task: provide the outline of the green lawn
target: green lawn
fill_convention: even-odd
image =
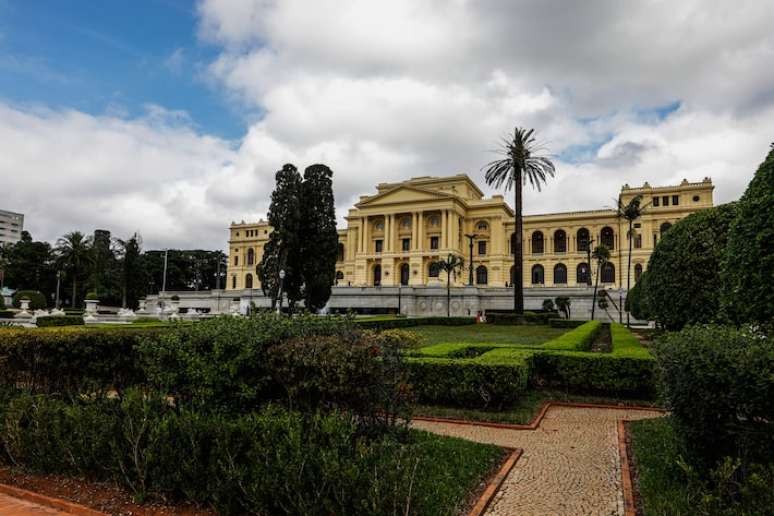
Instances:
[[[626,399],[598,396],[572,394],[564,391],[553,389],[530,389],[514,404],[499,410],[471,409],[433,405],[414,405],[414,415],[501,423],[520,424],[528,424],[533,418],[545,401],[559,401],[568,402],[654,406],[653,401]]]
[[[568,331],[566,328],[552,328],[547,326],[527,325],[510,326],[504,325],[474,324],[461,326],[441,326],[431,325],[408,328],[406,329],[422,337],[422,346],[427,346],[445,343],[501,344],[510,344],[522,346],[538,346]]]

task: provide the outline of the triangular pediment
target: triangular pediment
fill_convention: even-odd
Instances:
[[[401,203],[419,202],[454,198],[454,196],[446,193],[423,189],[404,185],[402,185],[364,200],[356,204],[356,207],[360,208]]]

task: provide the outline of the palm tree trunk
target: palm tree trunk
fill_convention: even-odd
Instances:
[[[594,320],[595,316],[596,301],[598,286],[600,269],[601,267],[601,262],[602,261],[598,262],[597,273],[594,284],[593,299],[591,318],[591,320]]]
[[[76,281],[75,273],[73,273],[73,286],[72,297],[71,306],[74,310],[76,307],[76,295],[77,291],[76,286]]]
[[[628,251],[627,278],[627,299],[630,289],[631,262],[632,244],[632,240],[633,236],[632,232],[633,228],[633,222],[631,219],[629,222],[629,229],[628,238],[629,242]],[[630,308],[627,303],[626,303],[627,327],[630,327]]]
[[[450,279],[451,271],[448,271],[447,274],[447,317],[450,317]]]
[[[522,271],[523,253],[522,230],[522,182],[521,171],[515,171],[514,200],[515,223],[514,232],[515,236],[513,276],[512,280],[514,291],[514,312],[517,314],[523,314],[524,309],[523,288],[523,275]]]

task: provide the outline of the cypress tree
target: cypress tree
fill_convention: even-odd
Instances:
[[[286,164],[275,174],[276,186],[272,194],[268,217],[268,221],[273,228],[268,241],[264,248],[263,257],[256,271],[261,282],[263,293],[271,298],[273,307],[279,291],[279,271],[285,269],[282,292],[287,295],[291,310],[297,301],[301,299],[301,290],[303,282],[303,274],[300,237],[301,219],[302,178],[293,164]]]
[[[335,266],[337,258],[338,237],[336,222],[332,177],[333,172],[324,164],[316,164],[305,168],[302,191],[301,220],[301,250],[304,284],[304,298],[306,308],[315,312],[324,307],[331,295],[331,288],[335,280]]]

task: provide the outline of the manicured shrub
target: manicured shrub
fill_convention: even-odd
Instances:
[[[27,299],[30,301],[29,305],[29,309],[33,310],[44,309],[48,306],[44,294],[38,291],[30,290],[20,290],[15,293],[12,298],[13,303],[12,303],[15,308],[21,308],[21,299]]]
[[[584,324],[587,321],[579,320],[575,320],[556,318],[551,318],[548,322],[549,326],[556,328],[576,328]]]
[[[0,295],[0,311],[5,310],[6,306],[5,305],[5,300],[4,296]]]
[[[492,324],[511,325],[534,324],[547,324],[549,319],[556,316],[555,312],[544,312],[540,313],[530,312],[524,312],[523,314],[494,312],[494,313],[487,312],[486,317],[488,323]]]
[[[0,319],[10,319],[14,318],[14,312],[10,310],[0,310]]]
[[[37,317],[36,321],[37,327],[66,326],[72,326],[83,325],[84,321],[82,316],[74,315],[65,315],[63,316],[47,316]]]
[[[664,235],[654,250],[648,264],[644,295],[647,299],[648,315],[669,330],[677,330],[689,324],[712,322],[719,319],[721,283],[720,272],[730,225],[737,213],[736,204],[726,204],[694,213],[674,224]]]
[[[585,322],[571,331],[563,334],[558,337],[547,342],[541,347],[544,349],[563,350],[586,351],[590,350],[595,339],[602,329],[602,322],[594,320]]]
[[[774,333],[774,250],[774,150],[772,150],[759,168],[738,204],[736,217],[730,224],[728,241],[722,265],[722,301],[726,314],[737,324],[752,322],[766,326],[770,332]]]
[[[695,326],[676,333],[669,333],[659,338],[655,348],[664,400],[674,416],[676,428],[687,444],[691,462],[702,468],[709,468],[724,456],[740,457],[745,465],[751,462],[774,462],[774,443],[771,438],[774,433],[774,341],[758,335],[747,329],[738,329],[721,326]]]
[[[381,320],[354,320],[353,324],[361,328],[379,330],[403,328],[426,325],[455,326],[471,325],[477,323],[474,317],[419,317],[417,318],[404,318]]]

